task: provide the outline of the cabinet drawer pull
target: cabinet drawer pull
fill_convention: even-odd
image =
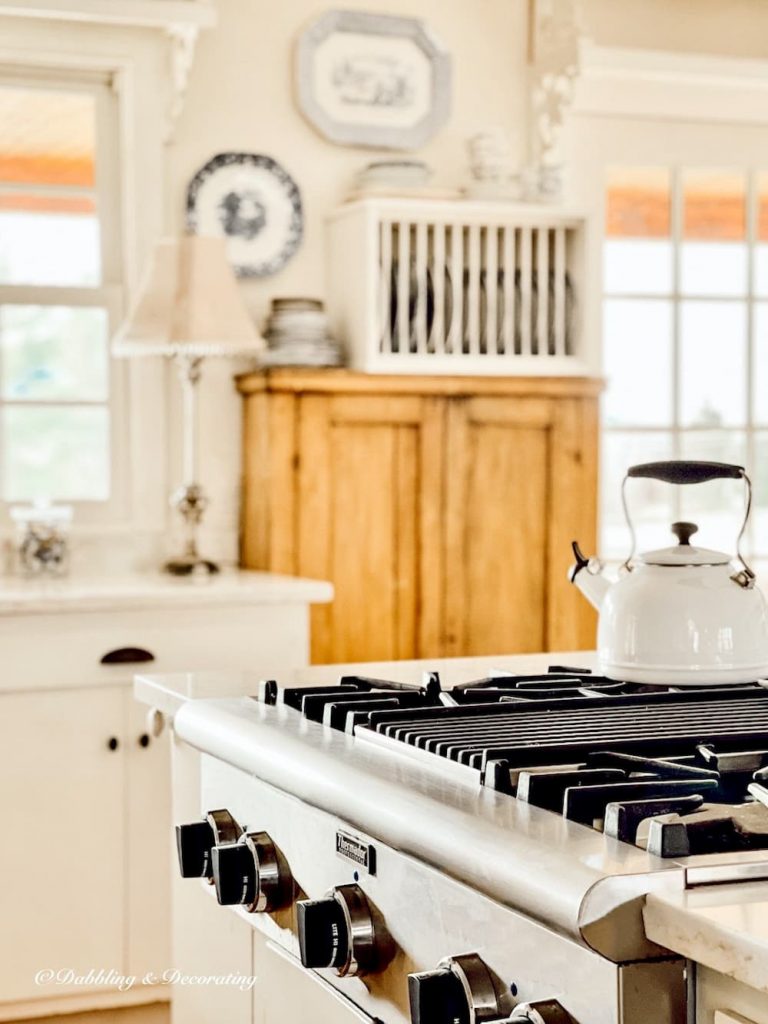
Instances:
[[[110,751],[116,751],[119,747],[119,741],[117,737],[111,736],[107,742],[107,746]]]
[[[100,663],[105,665],[118,664],[135,664],[151,662],[155,660],[154,655],[149,651],[145,649],[137,647],[123,647],[108,652],[101,657]]]

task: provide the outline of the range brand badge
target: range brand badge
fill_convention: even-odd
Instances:
[[[337,854],[352,862],[372,875],[376,875],[376,851],[374,846],[346,832],[339,830],[336,833],[336,850]]]

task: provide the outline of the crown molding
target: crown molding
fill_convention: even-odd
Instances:
[[[199,29],[213,26],[218,18],[213,0],[0,0],[0,16],[7,16],[106,24],[165,29],[178,25],[194,25]]]
[[[763,125],[768,123],[768,61],[660,51],[602,47],[584,39],[580,43],[580,75],[574,86],[573,111],[578,114]]]

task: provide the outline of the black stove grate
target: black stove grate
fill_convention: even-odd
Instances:
[[[391,738],[476,768],[483,768],[489,760],[504,758],[520,768],[564,761],[564,755],[579,759],[597,750],[611,750],[655,756],[688,752],[697,745],[749,744],[768,745],[768,691],[760,687],[741,687],[730,690],[635,694],[611,698],[565,698],[550,702],[521,702],[504,703],[373,713],[369,717],[369,727]]]

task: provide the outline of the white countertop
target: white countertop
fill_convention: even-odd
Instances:
[[[644,917],[646,933],[652,940],[677,953],[758,990],[768,992],[768,880],[716,885],[705,885],[681,891],[654,892],[647,896]]]
[[[334,595],[331,583],[266,573],[231,570],[208,577],[175,577],[161,573],[112,577],[87,577],[73,576],[58,580],[7,580],[0,582],[0,616],[168,607],[183,608],[214,603],[218,605],[301,604],[328,603]]]

